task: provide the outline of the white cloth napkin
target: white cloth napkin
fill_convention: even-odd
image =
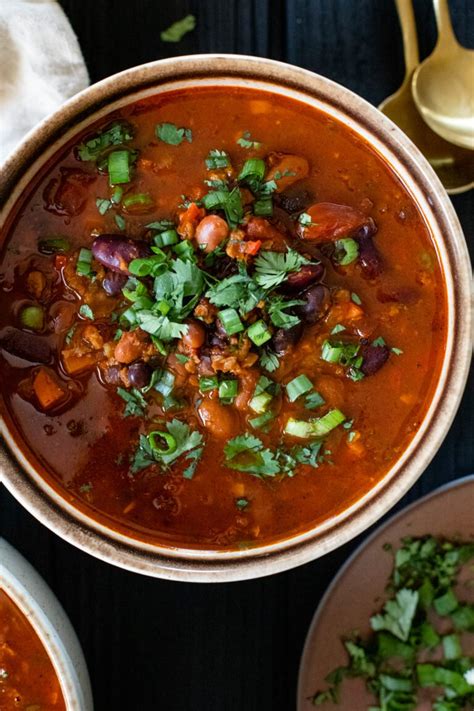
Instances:
[[[89,78],[77,39],[62,9],[55,0],[0,0],[0,163],[7,156],[30,129],[67,99],[88,85]]]

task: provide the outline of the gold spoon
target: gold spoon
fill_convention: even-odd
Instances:
[[[438,31],[438,41],[432,54],[420,64],[413,74],[412,83],[413,98],[426,123],[437,133],[445,139],[465,148],[474,149],[474,51],[466,49],[459,44],[454,34],[450,18],[447,0],[434,0],[434,7]]]
[[[405,78],[399,90],[381,103],[379,109],[400,127],[417,146],[427,159],[437,174],[447,191],[452,194],[467,191],[474,186],[474,153],[470,151],[451,144],[443,139],[430,129],[419,113],[413,100],[411,89],[411,79],[414,71],[419,63],[418,46],[413,9],[411,0],[395,0],[402,30],[405,62]]]

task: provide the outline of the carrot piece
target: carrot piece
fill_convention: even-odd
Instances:
[[[69,375],[75,375],[96,365],[97,359],[97,354],[94,352],[88,352],[81,355],[77,354],[74,349],[67,349],[62,352],[62,357],[64,368]]]
[[[59,384],[55,376],[47,368],[40,368],[35,375],[33,382],[33,389],[40,405],[43,410],[47,410],[59,404],[65,398],[67,393],[65,387]]]

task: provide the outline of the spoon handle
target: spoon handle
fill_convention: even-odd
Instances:
[[[407,78],[411,75],[416,67],[419,63],[419,55],[417,35],[412,0],[395,0],[401,27],[404,51],[405,65],[405,74]]]
[[[433,3],[438,33],[437,49],[442,46],[450,47],[454,44],[457,44],[457,40],[454,33],[451,20],[448,2],[448,0],[433,0]]]

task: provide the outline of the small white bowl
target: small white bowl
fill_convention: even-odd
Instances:
[[[60,683],[67,711],[94,711],[90,681],[84,656],[75,632],[64,610],[51,590],[31,565],[10,545],[0,537],[0,588],[7,594],[28,620],[49,656]]]

